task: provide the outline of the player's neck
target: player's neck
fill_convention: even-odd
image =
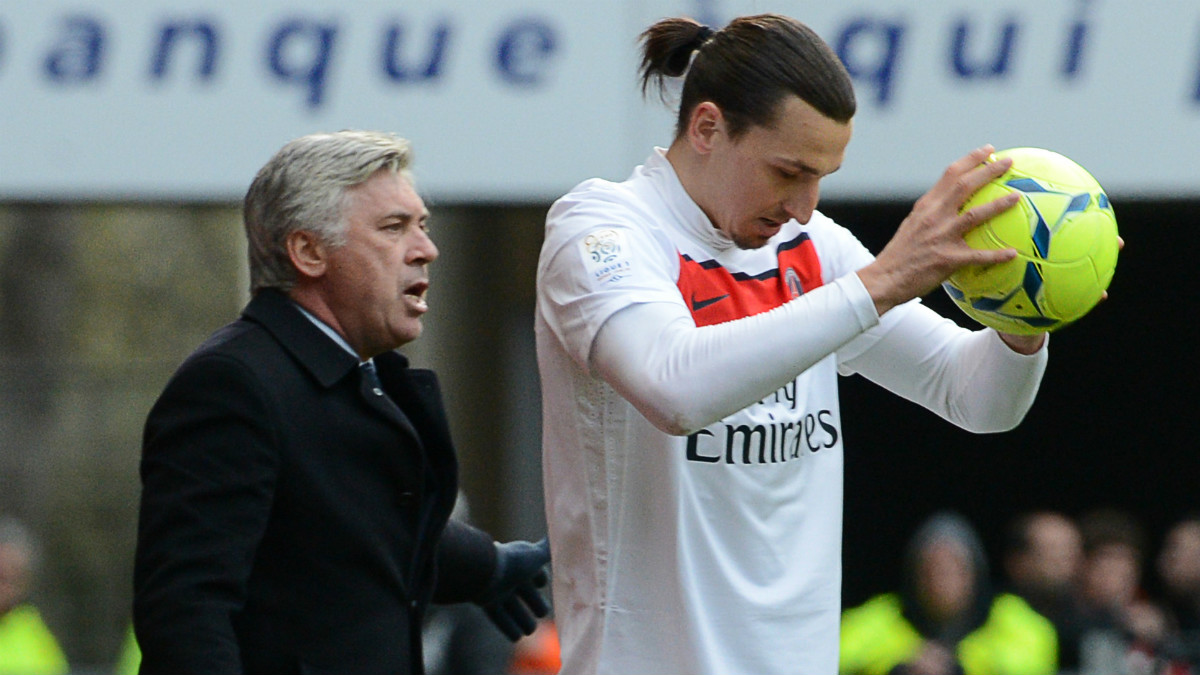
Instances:
[[[686,193],[712,221],[713,215],[706,202],[705,196],[713,193],[705,181],[706,172],[705,167],[707,158],[694,151],[685,139],[678,139],[668,148],[665,155]]]

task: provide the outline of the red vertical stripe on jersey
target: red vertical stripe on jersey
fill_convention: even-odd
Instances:
[[[738,272],[732,273],[714,260],[696,261],[684,254],[680,253],[680,273],[677,285],[691,312],[697,326],[713,325],[765,312],[822,285],[820,262],[812,242],[805,232],[795,238],[776,246],[776,268],[753,274]]]

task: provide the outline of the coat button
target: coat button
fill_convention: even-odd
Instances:
[[[372,389],[373,393],[377,396],[382,396],[383,392],[380,388],[376,387]]]

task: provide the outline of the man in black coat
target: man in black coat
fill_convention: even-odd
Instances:
[[[422,673],[420,626],[428,603],[476,601],[512,640],[533,631],[535,618],[549,611],[537,587],[544,585],[548,552],[544,542],[496,544],[487,534],[449,518],[457,493],[457,466],[436,378],[430,371],[412,369],[395,348],[420,336],[428,284],[427,267],[439,254],[427,231],[428,211],[411,184],[409,143],[386,133],[343,132],[302,137],[284,146],[260,171],[246,195],[245,210],[253,298],[239,319],[219,330],[182,364],[153,408],[146,423],[141,468],[143,487],[135,568],[134,621],[145,673]]]

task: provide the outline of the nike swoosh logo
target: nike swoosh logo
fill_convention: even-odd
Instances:
[[[692,308],[693,313],[718,302],[728,297],[728,294],[725,294],[702,300],[697,300],[693,292],[691,300]]]

